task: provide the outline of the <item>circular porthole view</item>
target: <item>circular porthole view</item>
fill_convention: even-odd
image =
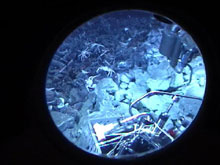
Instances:
[[[117,159],[135,158],[145,156],[161,149],[172,143],[182,135],[190,126],[198,114],[202,104],[206,87],[206,73],[202,53],[192,37],[185,29],[172,20],[164,16],[151,12],[140,10],[120,10],[103,14],[85,22],[72,31],[59,46],[55,52],[48,67],[45,85],[46,102],[49,113],[60,133],[76,147],[90,154],[106,158]]]

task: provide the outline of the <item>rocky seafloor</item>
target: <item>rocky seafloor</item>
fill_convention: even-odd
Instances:
[[[57,51],[51,63],[48,73],[46,85],[46,95],[48,108],[55,124],[68,140],[72,142],[76,145],[86,150],[92,150],[93,144],[91,134],[89,127],[88,120],[92,119],[130,116],[129,111],[129,105],[134,101],[150,91],[167,91],[171,93],[203,98],[205,90],[206,78],[205,68],[201,54],[194,57],[188,64],[193,68],[185,67],[182,73],[177,73],[170,65],[167,57],[159,53],[159,48],[161,37],[161,31],[163,31],[164,25],[151,18],[143,18],[131,17],[129,24],[125,21],[120,21],[114,18],[105,18],[99,20],[103,27],[99,29],[92,28],[95,23],[87,24],[76,32],[70,35],[63,43]],[[189,124],[196,116],[203,101],[185,98],[181,98],[177,103],[175,103],[169,113],[170,116],[163,129],[167,131],[171,128],[178,127],[178,121],[183,116]],[[166,111],[172,101],[171,96],[163,95],[153,95],[155,96],[143,99],[131,109],[134,114],[143,112],[149,112],[156,120],[161,113]],[[100,32],[103,29],[108,29],[111,21],[116,22],[114,26],[118,26],[110,31]],[[138,21],[147,22],[151,21],[151,24],[137,24]],[[95,40],[92,40],[94,34],[98,36]],[[183,133],[186,127],[181,129]],[[89,31],[85,29],[93,29]],[[109,26],[105,23],[108,22]]]

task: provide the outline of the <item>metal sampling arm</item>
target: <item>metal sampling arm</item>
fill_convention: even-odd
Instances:
[[[146,97],[148,98],[154,95],[168,95],[176,97],[182,97],[191,99],[202,100],[201,98],[196,97],[186,96],[178,94],[168,93],[170,92],[156,91],[153,91],[149,92],[145,94],[130,104],[129,108],[129,112],[131,116],[133,116],[132,109],[133,105],[134,105],[138,102],[145,98]]]

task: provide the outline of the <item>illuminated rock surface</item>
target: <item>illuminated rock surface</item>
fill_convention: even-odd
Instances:
[[[170,54],[166,55],[166,50],[162,49],[162,41],[173,25],[167,24],[156,19],[153,14],[144,11],[132,10],[130,11],[122,11],[105,14],[97,17],[83,24],[72,32],[59,47],[54,55],[48,70],[46,85],[46,93],[48,109],[55,124],[63,135],[76,146],[89,153],[115,158],[125,158],[122,156],[142,156],[160,149],[171,143],[176,139],[187,129],[198,113],[203,99],[206,83],[206,75],[202,55],[195,42],[185,43],[185,38],[191,39],[188,33],[182,29],[177,33],[172,35],[180,40],[182,45],[179,53],[174,54],[172,58]],[[178,33],[184,34],[184,40]],[[153,91],[165,92],[154,94]],[[141,99],[146,93],[151,94]],[[177,62],[174,67],[170,64]],[[190,96],[190,99],[184,96]],[[175,96],[177,94],[182,96]]]

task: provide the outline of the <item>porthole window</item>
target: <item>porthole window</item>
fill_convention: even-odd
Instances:
[[[159,14],[141,10],[121,10],[107,13],[97,16],[85,22],[72,31],[59,46],[55,52],[48,67],[45,89],[46,103],[51,117],[60,133],[76,147],[85,152],[98,156],[113,159],[123,159],[139,157],[158,151],[172,143],[180,137],[190,126],[198,114],[202,104],[206,87],[206,71],[201,50],[190,34],[182,27],[174,21],[166,17]]]

